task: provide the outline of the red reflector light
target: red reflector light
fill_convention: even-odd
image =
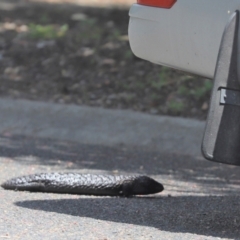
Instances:
[[[155,7],[166,8],[170,8],[174,5],[177,0],[137,0],[137,3],[143,5]]]

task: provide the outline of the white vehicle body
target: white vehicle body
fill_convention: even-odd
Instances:
[[[137,4],[133,4],[130,10],[129,37],[131,47],[134,54],[139,57],[158,64],[167,66],[195,74],[210,78],[214,77],[215,68],[222,36],[226,25],[233,12],[240,9],[240,0],[179,0],[169,9],[145,6]]]

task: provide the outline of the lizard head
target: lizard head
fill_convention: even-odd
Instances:
[[[125,196],[134,195],[141,195],[152,194],[160,192],[164,190],[164,188],[162,184],[149,177],[145,176],[138,176],[133,180],[124,185],[123,189],[123,193]]]

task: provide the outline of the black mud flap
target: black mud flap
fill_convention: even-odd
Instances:
[[[224,32],[220,48],[215,72],[214,83],[206,126],[202,146],[202,150],[204,157],[210,160],[227,164],[240,165],[240,81],[239,60],[240,50],[238,49],[239,43],[239,13],[237,10],[232,16]]]

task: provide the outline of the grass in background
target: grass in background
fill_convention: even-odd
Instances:
[[[29,25],[29,30],[28,35],[30,38],[37,39],[54,39],[59,38],[65,36],[68,30],[68,26],[69,25],[65,24],[61,26],[53,25],[47,25],[33,24],[33,23]]]

